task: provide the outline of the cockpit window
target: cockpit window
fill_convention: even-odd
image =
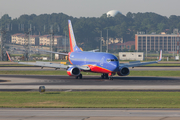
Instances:
[[[112,60],[108,59],[107,58],[107,62],[110,62]]]
[[[116,59],[107,59],[107,62],[114,61],[119,61]]]

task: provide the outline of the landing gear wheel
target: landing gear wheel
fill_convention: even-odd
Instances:
[[[82,74],[80,74],[79,77],[79,79],[82,79]]]
[[[103,75],[102,73],[101,78],[104,79],[104,74]]]
[[[103,73],[101,76],[102,79],[108,79],[108,74]]]
[[[105,75],[105,79],[108,79],[108,74],[103,74]]]
[[[77,78],[82,79],[82,74],[79,75],[74,78],[79,79]]]
[[[113,77],[111,76],[110,75],[109,80],[113,80]]]

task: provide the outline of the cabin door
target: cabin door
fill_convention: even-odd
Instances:
[[[101,60],[100,65],[102,67],[104,67],[104,61],[105,57],[103,56]]]

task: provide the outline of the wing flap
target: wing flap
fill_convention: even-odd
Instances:
[[[67,65],[54,63],[46,62],[45,62],[38,61],[33,63],[29,62],[18,62],[18,64],[32,65],[36,66],[45,67],[57,68],[61,68],[66,69],[70,67],[77,67],[82,70],[87,71],[91,69],[87,66],[73,65]]]
[[[40,62],[38,61],[34,63],[28,62],[18,62],[18,64],[32,65],[36,66],[45,67],[59,68],[63,68],[66,69],[68,68],[68,65],[61,64],[46,62]]]

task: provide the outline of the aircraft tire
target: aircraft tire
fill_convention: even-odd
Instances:
[[[79,79],[82,79],[82,74],[80,74],[79,77]]]
[[[113,77],[111,76],[110,75],[109,80],[113,80]]]
[[[102,73],[101,78],[104,79],[104,74],[103,75]]]
[[[104,74],[106,80],[107,78],[108,80],[108,74]]]

